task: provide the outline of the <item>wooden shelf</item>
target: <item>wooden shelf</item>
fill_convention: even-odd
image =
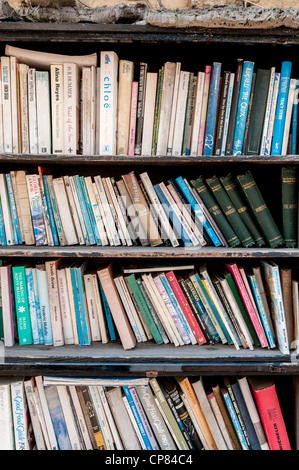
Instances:
[[[66,376],[98,376],[111,375],[114,371],[118,375],[129,375],[144,376],[185,374],[194,375],[259,374],[299,374],[299,359],[296,363],[296,356],[282,355],[278,349],[268,350],[257,348],[253,351],[247,350],[236,350],[231,346],[220,345],[206,346],[189,346],[175,347],[171,345],[157,345],[150,342],[137,345],[133,350],[125,351],[119,343],[112,342],[107,344],[94,343],[90,346],[77,346],[47,347],[38,345],[22,346],[17,345],[13,347],[5,349],[5,355],[0,362],[0,374],[5,375],[7,373],[16,375],[29,373],[36,375],[53,375],[61,373]]]
[[[140,156],[113,155],[111,156],[83,155],[72,156],[68,155],[59,155],[53,154],[49,155],[31,154],[2,154],[0,157],[0,163],[12,163],[20,165],[25,164],[31,164],[36,166],[40,164],[55,165],[114,165],[126,165],[130,166],[134,165],[146,165],[150,166],[161,165],[166,166],[170,164],[178,166],[193,166],[199,164],[217,165],[223,163],[236,165],[243,164],[274,165],[292,164],[296,165],[299,164],[299,155],[275,156],[259,156],[255,155],[229,156]]]
[[[129,258],[147,259],[170,258],[236,258],[287,258],[291,257],[295,258],[299,258],[299,248],[277,248],[273,249],[269,248],[226,248],[222,247],[218,248],[213,247],[195,248],[188,248],[180,247],[176,248],[164,247],[122,247],[74,246],[61,247],[37,246],[26,246],[16,245],[14,246],[0,247],[0,257],[23,257],[52,258],[68,257],[73,258]]]

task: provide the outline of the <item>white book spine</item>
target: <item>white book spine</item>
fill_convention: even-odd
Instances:
[[[74,245],[78,243],[77,236],[69,206],[65,189],[63,178],[54,178],[53,181],[53,186],[58,207],[63,228],[64,233],[66,238],[67,245]]]
[[[98,155],[100,154],[100,99],[101,93],[100,95],[101,76],[100,67],[97,67],[96,70],[96,120],[95,141],[95,154]]]
[[[142,449],[142,450],[146,450],[146,447],[143,440],[139,429],[128,401],[126,396],[123,396],[122,398],[128,414],[129,416],[129,418],[137,436],[139,443]]]
[[[0,446],[0,450],[15,450],[14,439],[14,433],[12,412],[11,405],[11,395],[10,384],[0,384],[0,425],[1,433]]]
[[[78,227],[78,238],[80,233],[80,243],[89,245],[89,241],[86,227],[84,219],[77,192],[76,187],[74,180],[72,176],[68,176],[70,177],[64,177],[64,181],[66,185],[68,181],[69,182],[72,192],[73,199],[75,204],[76,211],[73,213],[78,215],[79,221],[80,223]],[[78,221],[77,223],[76,215],[74,221],[76,225],[76,229]],[[84,243],[82,243],[82,235],[83,233],[83,237]],[[71,195],[69,199],[70,201],[72,200]],[[81,226],[81,230],[80,232],[80,228]]]
[[[61,346],[64,344],[64,340],[62,322],[60,305],[59,298],[57,279],[57,270],[54,262],[49,261],[45,263],[47,279],[48,290],[49,296],[49,301],[51,320],[53,339],[53,346]]]
[[[123,292],[120,282],[118,277],[114,278],[114,282],[117,289],[126,313],[131,325],[136,338],[137,342],[142,342],[141,336],[133,315],[129,306],[126,298]]]
[[[105,213],[99,194],[98,187],[96,183],[97,182],[93,182],[93,188],[97,203],[100,213],[103,223],[106,237],[105,236],[107,243],[105,244],[113,246],[114,244],[112,237],[110,233],[108,222],[107,222]]]
[[[165,235],[165,237],[169,239],[173,247],[179,246],[179,243],[171,226],[169,220],[157,195],[150,179],[147,173],[140,174],[141,181],[142,181],[147,192],[151,202],[161,223],[162,229],[162,236],[164,239],[163,232]]]
[[[11,101],[12,123],[12,153],[20,153],[20,140],[19,117],[19,82],[17,61],[16,57],[10,56],[10,62],[11,84]]]
[[[106,397],[104,387],[99,385],[97,388],[99,395],[101,401],[104,409],[105,415],[109,424],[113,438],[114,443],[117,450],[124,450],[121,440],[116,426]]]
[[[286,155],[288,150],[288,146],[289,138],[291,123],[292,113],[294,101],[296,83],[296,79],[290,79],[289,92],[288,97],[286,114],[285,121],[282,146],[281,153],[281,155]]]
[[[64,130],[65,128],[64,137],[64,154],[76,155],[79,144],[79,101],[79,70],[77,65],[72,63],[65,63],[63,71],[64,87]]]
[[[131,311],[136,323],[138,330],[140,334],[142,342],[147,341],[147,337],[139,317],[133,302],[127,288],[127,286],[124,280],[123,276],[119,276],[119,282],[129,307],[130,311]]]
[[[226,144],[227,140],[229,123],[231,107],[232,97],[235,78],[235,73],[231,73],[228,92],[226,109],[225,114],[223,132],[223,136],[221,148],[221,156],[225,155],[226,151]]]
[[[98,190],[98,194],[100,198],[102,207],[105,215],[105,218],[107,222],[106,228],[107,230],[107,226],[109,227],[110,239],[110,245],[112,245],[117,246],[121,244],[120,240],[118,236],[115,224],[107,198],[105,192],[102,180],[103,179],[99,176],[95,176],[94,179]]]
[[[105,179],[112,201],[113,205],[115,209],[116,215],[120,225],[120,229],[122,236],[122,242],[124,245],[131,246],[133,244],[127,229],[125,221],[118,202],[110,179],[109,177]]]
[[[280,73],[275,73],[274,85],[272,101],[271,105],[271,109],[269,123],[267,137],[265,146],[264,155],[269,155],[271,151],[271,146],[273,134],[275,120],[276,110],[277,101],[279,88],[280,78]]]
[[[28,380],[24,382],[24,384],[27,402],[30,414],[31,421],[34,434],[35,442],[37,450],[47,450],[43,434],[38,415],[34,398],[34,386],[32,380]]]
[[[100,90],[101,95],[100,98],[100,155],[116,155],[116,142],[117,120],[117,103],[118,99],[117,87],[118,65],[118,57],[115,52],[107,51],[101,51],[100,60],[101,81]]]
[[[93,450],[92,444],[89,435],[86,425],[85,420],[78,397],[76,390],[76,386],[70,385],[69,390],[74,407],[81,432],[84,442],[86,451],[87,450]]]
[[[96,110],[97,102],[97,93],[96,72],[96,68],[95,66],[91,66],[91,116],[90,137],[90,154],[95,156],[96,152],[96,118],[97,114]]]
[[[79,343],[76,318],[76,313],[74,300],[74,296],[72,286],[72,282],[70,268],[66,268],[65,270],[66,274],[67,286],[69,300],[70,306],[73,329],[75,345],[78,345]]]
[[[4,132],[3,125],[4,127],[3,118],[3,97],[2,80],[2,76],[1,69],[0,70],[0,152],[3,153],[4,151],[5,146],[4,145]]]
[[[28,73],[29,67],[24,64],[18,64],[19,78],[19,85],[20,107],[20,116],[21,138],[21,153],[25,154],[29,153],[30,148],[29,139],[29,128],[28,105]]]
[[[182,151],[182,144],[184,128],[187,99],[189,80],[189,72],[180,71],[180,80],[178,96],[176,115],[175,127],[173,143],[172,155],[176,156],[180,156]]]
[[[38,153],[43,154],[51,154],[51,129],[50,106],[50,94],[49,73],[36,71],[36,94],[37,112],[38,134]]]
[[[82,144],[82,150],[84,155],[91,155],[91,142],[90,138],[91,134],[91,67],[83,67],[82,72],[82,81],[81,85],[82,87],[82,106],[81,110],[82,132],[81,138]]]
[[[12,224],[8,196],[6,182],[5,174],[0,174],[0,197],[2,210],[3,220],[6,238],[7,245],[13,245],[15,244],[14,240]]]
[[[198,72],[197,81],[196,94],[194,110],[194,116],[192,132],[191,143],[191,147],[190,156],[196,156],[197,154],[198,141],[199,137],[199,132],[201,113],[203,98],[204,82],[205,76],[204,72]]]
[[[233,444],[229,433],[226,428],[226,425],[220,410],[217,403],[215,396],[213,394],[209,394],[207,398],[208,398],[210,405],[211,408],[214,414],[216,420],[225,440],[228,450],[234,450]]]
[[[96,302],[94,293],[92,277],[92,274],[84,274],[84,280],[86,300],[88,310],[89,324],[90,322],[91,337],[92,341],[100,341],[101,337],[98,318],[96,306]]]
[[[179,84],[180,78],[181,64],[182,63],[178,62],[176,64],[175,77],[172,103],[170,119],[169,130],[167,149],[167,155],[172,155],[172,150],[174,134],[174,128],[175,124],[176,114],[178,95]]]
[[[36,70],[33,68],[29,68],[28,73],[28,106],[29,128],[29,146],[31,154],[38,154],[38,137],[37,118],[37,114],[36,91],[36,82],[35,78]]]
[[[12,408],[14,428],[15,442],[15,450],[29,450],[28,433],[27,406],[23,381],[19,381],[11,383],[11,394]]]
[[[64,149],[64,83],[63,74],[64,70],[62,64],[55,65],[51,65],[50,68],[51,94],[51,108],[52,130],[52,150],[54,154],[62,154]]]
[[[85,241],[83,233],[82,228],[77,210],[77,206],[75,200],[73,192],[71,185],[70,178],[67,174],[63,178],[64,180],[67,196],[74,223],[78,239],[80,245],[84,245]]]
[[[144,113],[144,118],[142,136],[142,155],[151,155],[152,145],[153,129],[154,121],[155,107],[157,84],[157,73],[147,73],[146,88],[145,96]]]
[[[260,154],[263,155],[265,154],[266,141],[267,137],[270,119],[272,101],[273,97],[274,87],[275,71],[275,67],[270,68],[270,76],[268,92],[266,106],[264,121],[261,140],[261,145]]]
[[[73,413],[68,392],[66,386],[61,385],[57,386],[57,390],[62,409],[66,425],[69,438],[71,444],[72,450],[82,450],[82,446]]]
[[[1,67],[2,89],[3,115],[3,125],[4,147],[4,152],[8,153],[12,153],[12,126],[11,103],[11,87],[10,70],[10,66],[9,57],[1,57]]]
[[[105,414],[102,403],[99,396],[98,392],[97,387],[93,386],[89,386],[89,389],[94,409],[95,412],[97,416],[103,436],[105,444],[107,450],[114,450],[113,438],[112,437]]]
[[[57,282],[58,290],[60,305],[62,321],[65,344],[74,344],[75,342],[73,327],[71,316],[71,311],[69,298],[67,284],[66,274],[65,269],[57,269]]]

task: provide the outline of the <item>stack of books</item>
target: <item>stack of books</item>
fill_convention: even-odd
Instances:
[[[196,67],[196,71],[185,71],[181,69],[181,62],[165,62],[158,71],[150,71],[148,63],[140,62],[137,67],[132,61],[120,59],[114,51],[101,51],[98,65],[96,53],[90,56],[74,57],[42,53],[6,46],[5,55],[1,57],[1,85],[3,101],[0,117],[0,151],[5,153],[112,155],[205,156],[244,155],[284,155],[297,153],[298,79],[291,78],[292,62],[283,61],[279,70],[274,67],[267,69],[255,66],[255,62],[238,59],[235,71],[229,71],[219,62]]]
[[[136,378],[97,379],[46,377],[39,376],[29,379],[17,377],[10,379],[2,378],[0,382],[0,396],[1,450],[146,450],[150,451],[189,450],[291,450],[290,443],[275,383],[272,379],[252,377],[215,378],[211,381],[201,377],[191,379],[185,377],[150,379]]]
[[[129,247],[135,245],[146,246],[197,247],[209,246],[222,247],[260,247],[267,246],[274,248],[284,245],[290,247],[298,247],[298,178],[297,169],[293,167],[282,167],[281,180],[277,182],[281,190],[282,217],[283,223],[280,230],[251,171],[235,175],[230,173],[222,177],[201,175],[190,180],[181,176],[170,178],[166,182],[153,183],[148,172],[137,175],[134,170],[117,177],[67,175],[55,177],[46,169],[38,166],[38,171],[29,174],[23,170],[12,171],[7,174],[0,174],[0,246],[21,244],[43,246],[57,246],[86,245]]]
[[[120,341],[124,349],[132,349],[139,343],[150,341],[156,344],[171,344],[175,346],[217,344],[231,345],[237,349],[272,348],[278,347],[283,354],[289,354],[290,349],[295,349],[299,336],[299,294],[296,270],[265,260],[246,266],[236,263],[225,263],[214,266],[203,264],[196,266],[192,264],[172,266],[158,264],[150,267],[140,266],[122,267],[120,273],[110,265],[89,265],[86,261],[69,262],[60,259],[55,261],[47,261],[43,264],[3,264],[0,269],[2,307],[1,312],[1,336],[6,346],[13,346],[17,341],[20,345],[39,344],[61,346],[65,344],[88,345],[94,342]]]

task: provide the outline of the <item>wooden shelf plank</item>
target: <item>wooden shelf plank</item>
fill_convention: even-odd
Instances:
[[[152,259],[175,258],[259,258],[299,258],[299,248],[248,248],[217,248],[213,247],[193,248],[187,248],[181,247],[177,248],[165,247],[119,247],[77,246],[56,247],[42,246],[24,246],[16,245],[14,246],[0,247],[0,257],[23,257],[52,258],[68,257],[73,258],[125,258]]]

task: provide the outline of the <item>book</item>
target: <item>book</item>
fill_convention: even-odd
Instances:
[[[1,73],[2,95],[3,124],[4,151],[8,153],[12,153],[12,121],[11,98],[11,83],[10,62],[9,57],[1,56]]]
[[[0,444],[1,450],[15,450],[13,418],[11,404],[11,391],[10,382],[15,380],[15,378],[7,379],[9,378],[1,378],[0,385],[0,398],[1,396],[0,405],[0,419],[1,427],[3,434]]]
[[[98,270],[98,276],[110,307],[113,318],[124,349],[131,349],[136,345],[136,340],[126,315],[113,280],[112,265],[110,265],[106,268]]]
[[[283,140],[283,136],[285,120],[287,107],[287,103],[292,65],[291,61],[283,61],[281,65],[280,79],[278,93],[276,111],[273,132],[273,136],[271,146],[271,155],[281,155],[281,152]]]
[[[147,72],[146,85],[145,95],[144,110],[143,132],[142,135],[142,146],[141,151],[142,155],[151,155],[152,143],[154,123],[154,116],[155,110],[156,96],[158,73],[153,73]]]
[[[166,62],[164,65],[163,83],[162,85],[161,94],[160,115],[158,133],[157,140],[157,144],[156,155],[166,155],[167,153],[168,140],[171,115],[173,98],[174,89],[176,72],[176,63],[172,62]],[[146,115],[144,113],[144,129],[146,124],[145,117]],[[145,105],[146,103],[146,94],[145,96]],[[147,87],[146,92],[147,94]]]
[[[63,124],[64,120],[64,92],[63,69],[63,65],[59,64],[55,65],[54,64],[50,66],[51,99],[51,119],[52,129],[52,146],[54,154],[59,154],[63,153],[64,145],[64,128]]]
[[[50,83],[49,72],[45,71],[36,71],[36,96],[37,118],[38,137],[37,141],[38,147],[38,153],[43,154],[51,154],[52,150],[51,140],[52,142],[51,127],[50,96]],[[69,85],[68,91],[66,96],[68,96],[69,90],[71,88]]]
[[[13,266],[12,271],[14,290],[16,306],[17,326],[18,330],[19,344],[32,344],[32,333],[28,300],[27,286],[26,282],[25,265],[21,266]]]
[[[296,79],[290,79],[289,88],[285,120],[283,136],[281,151],[281,154],[284,155],[290,153],[289,150],[290,132],[291,128],[291,122],[293,110],[294,96],[295,95]]]
[[[271,379],[272,378],[260,378],[256,377],[252,378],[250,376],[249,380],[260,417],[263,425],[270,450],[291,450],[290,444],[281,409],[275,385]]]
[[[76,155],[79,148],[79,76],[79,69],[77,64],[73,62],[67,62],[63,64],[63,67],[64,111],[64,145],[63,154]]]
[[[118,100],[117,123],[117,134],[116,153],[119,155],[128,155],[130,121],[129,119],[131,110],[131,101],[132,85],[134,73],[134,64],[132,61],[124,60],[120,60],[119,62],[118,81],[119,79],[118,90]]]
[[[169,133],[168,132],[167,154],[168,155],[172,155],[172,150],[174,134],[174,130],[176,115],[177,104],[178,96],[179,84],[180,80],[181,62],[176,62],[175,67],[175,74],[173,90],[173,94],[170,114]],[[159,73],[158,75],[158,80],[159,78]]]
[[[297,171],[296,167],[283,167],[281,170],[281,186],[282,208],[282,214],[283,236],[285,243],[286,247],[296,247],[298,243],[297,241],[298,213],[298,201],[297,203],[298,188]]]
[[[29,416],[28,407],[26,399],[26,395],[24,387],[24,379],[19,378],[15,378],[15,380],[10,383],[11,393],[11,401],[14,430],[15,450],[30,450],[29,433]]]
[[[226,142],[225,155],[232,155],[232,151],[234,134],[236,121],[237,112],[239,96],[242,76],[243,68],[243,64],[244,60],[241,58],[237,58],[237,65],[236,70],[234,76],[234,80],[231,99],[230,119],[229,120],[227,132]]]
[[[214,148],[214,144],[216,129],[216,120],[218,103],[220,82],[220,76],[221,72],[222,64],[214,61],[212,68],[211,84],[210,86],[209,101],[207,113],[207,121],[205,134],[204,151],[203,155],[213,155]]]
[[[17,66],[19,80],[19,120],[20,124],[21,146],[21,153],[27,154],[30,150],[29,137],[29,126],[28,103],[28,71],[29,67],[25,64],[18,63]],[[18,116],[14,116],[14,119],[18,120]],[[13,134],[13,128],[12,131],[12,138],[14,141]],[[40,110],[37,106],[37,112]]]
[[[134,156],[135,146],[136,125],[137,107],[138,87],[138,83],[137,81],[133,81],[132,83],[131,98],[130,117],[129,126],[129,134],[128,155],[130,156]]]
[[[142,137],[143,129],[144,109],[145,95],[146,85],[146,81],[148,69],[148,64],[140,61],[139,68],[138,93],[137,98],[136,124],[135,142],[134,155],[141,155]]]
[[[221,150],[224,131],[225,115],[226,115],[227,103],[229,91],[230,80],[231,72],[224,71],[223,78],[223,84],[221,88],[221,94],[219,98],[220,99],[219,104],[219,113],[216,132],[215,137],[215,155],[221,155]]]
[[[55,194],[57,206],[62,227],[65,239],[67,245],[74,245],[78,243],[77,233],[75,229],[71,212],[67,197],[67,194],[64,181],[62,177],[52,178],[53,189]]]
[[[189,72],[183,71],[181,69],[180,76],[177,103],[176,116],[175,122],[173,142],[172,149],[172,155],[177,156],[181,155],[182,153],[183,135],[186,109],[187,99],[189,80]]]

